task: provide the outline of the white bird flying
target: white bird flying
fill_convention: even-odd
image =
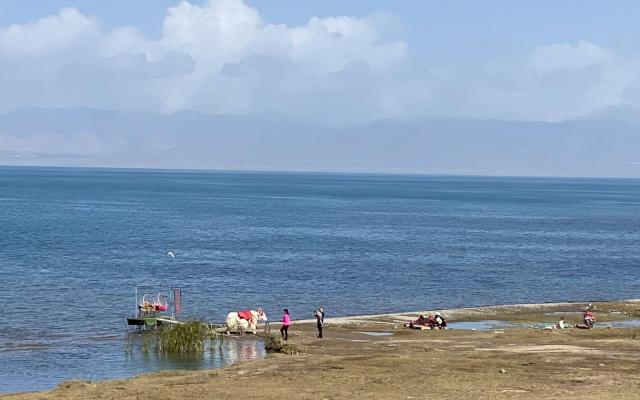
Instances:
[[[171,258],[175,258],[175,254],[171,251],[167,251],[166,254],[167,255],[171,257]]]

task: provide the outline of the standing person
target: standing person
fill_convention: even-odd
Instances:
[[[590,308],[587,308],[584,313],[583,315],[584,325],[588,328],[593,328],[593,324],[596,319],[594,314],[591,310]]]
[[[317,338],[323,338],[323,331],[324,319],[325,313],[323,307],[319,307],[319,309],[315,311],[314,312],[314,316],[316,317],[318,334]]]
[[[280,329],[281,336],[285,341],[288,340],[288,330],[291,324],[291,320],[290,315],[288,309],[284,309],[283,317],[282,318],[281,323],[282,321],[282,326]]]

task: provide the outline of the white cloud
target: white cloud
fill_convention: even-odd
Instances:
[[[533,60],[537,71],[541,74],[558,70],[573,70],[606,63],[609,59],[608,51],[590,42],[584,41],[580,41],[574,45],[567,43],[556,43],[540,47],[536,49],[533,55]]]
[[[529,57],[500,64],[495,60],[467,60],[459,65],[441,65],[436,58],[423,68],[412,64],[408,43],[385,38],[388,22],[378,14],[367,17],[311,17],[307,23],[297,26],[266,23],[256,10],[241,0],[211,0],[201,5],[184,1],[167,10],[159,38],[147,38],[134,26],[101,31],[97,20],[71,7],[31,23],[0,28],[0,84],[4,95],[0,96],[0,112],[27,105],[65,107],[86,106],[99,108],[166,112],[187,109],[217,114],[249,112],[290,114],[337,122],[399,117],[448,117],[559,120],[591,112],[605,106],[625,102],[640,107],[639,58],[634,55],[621,58],[619,51],[586,41],[574,43],[552,43],[532,50]],[[442,38],[424,38],[428,40],[446,40]]]
[[[98,54],[103,57],[112,57],[124,54],[143,54],[148,48],[148,42],[140,32],[135,27],[120,27],[107,32],[99,42]]]
[[[368,19],[344,17],[311,18],[306,25],[294,27],[264,23],[256,10],[250,7],[240,0],[220,0],[207,2],[203,7],[184,2],[170,9],[165,20],[161,43],[164,50],[185,51],[196,61],[198,72],[202,75],[218,72],[227,63],[236,63],[256,54],[289,60],[298,65],[308,73],[326,73],[332,70],[339,70],[352,61],[363,60],[370,64],[374,70],[383,73],[404,60],[406,43],[384,41],[377,32],[375,25]]]
[[[365,62],[373,75],[380,77],[391,73],[405,60],[407,45],[402,42],[385,40],[378,32],[374,19],[350,17],[311,18],[307,24],[293,27],[264,23],[257,10],[240,0],[212,0],[201,6],[184,1],[168,10],[163,23],[162,36],[156,40],[147,39],[134,27],[122,27],[108,31],[101,31],[95,19],[84,15],[74,8],[65,8],[56,15],[46,17],[29,24],[9,26],[0,30],[0,64],[7,69],[0,82],[20,94],[12,99],[0,98],[0,109],[15,108],[25,104],[48,106],[67,106],[82,105],[120,109],[127,108],[162,112],[185,108],[214,113],[264,111],[255,107],[274,103],[262,97],[278,98],[281,111],[286,110],[300,102],[300,97],[321,95],[331,97],[332,93],[317,91],[329,73],[341,70],[353,62]],[[305,112],[328,112],[332,110],[309,110]],[[286,73],[276,73],[280,67],[286,68]],[[39,89],[34,91],[33,82],[40,83]]]
[[[0,29],[0,55],[8,58],[17,57],[41,57],[69,50],[74,47],[84,45],[96,39],[99,33],[95,20],[82,14],[76,8],[64,8],[56,15],[47,17],[26,25],[13,25]]]

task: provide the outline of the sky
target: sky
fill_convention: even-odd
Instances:
[[[388,119],[444,118],[561,121],[595,113],[604,108],[623,104],[640,108],[640,25],[636,22],[640,6],[637,1],[544,0],[532,2],[497,0],[484,2],[411,0],[403,1],[357,0],[349,1],[219,0],[182,2],[166,0],[2,0],[0,10],[0,113],[28,106],[67,108],[78,107],[161,113],[190,110],[213,114],[271,114],[305,118],[336,124]]]

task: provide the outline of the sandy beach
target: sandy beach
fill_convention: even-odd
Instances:
[[[443,310],[450,323],[469,322],[484,320],[500,321],[504,326],[488,329],[413,330],[403,327],[403,323],[416,317],[420,312],[328,318],[324,340],[316,339],[313,321],[296,321],[290,331],[290,342],[303,350],[299,355],[272,354],[265,359],[240,363],[225,369],[194,372],[172,371],[136,376],[129,379],[99,382],[69,381],[48,392],[5,395],[1,399],[235,399],[239,398],[342,399],[434,399],[446,398],[501,399],[557,398],[572,397],[584,399],[640,399],[640,326],[625,322],[640,320],[640,301],[594,302],[598,319],[597,328],[589,330],[573,329],[546,331],[538,327],[558,321],[560,315],[577,322],[584,303],[531,304]]]

